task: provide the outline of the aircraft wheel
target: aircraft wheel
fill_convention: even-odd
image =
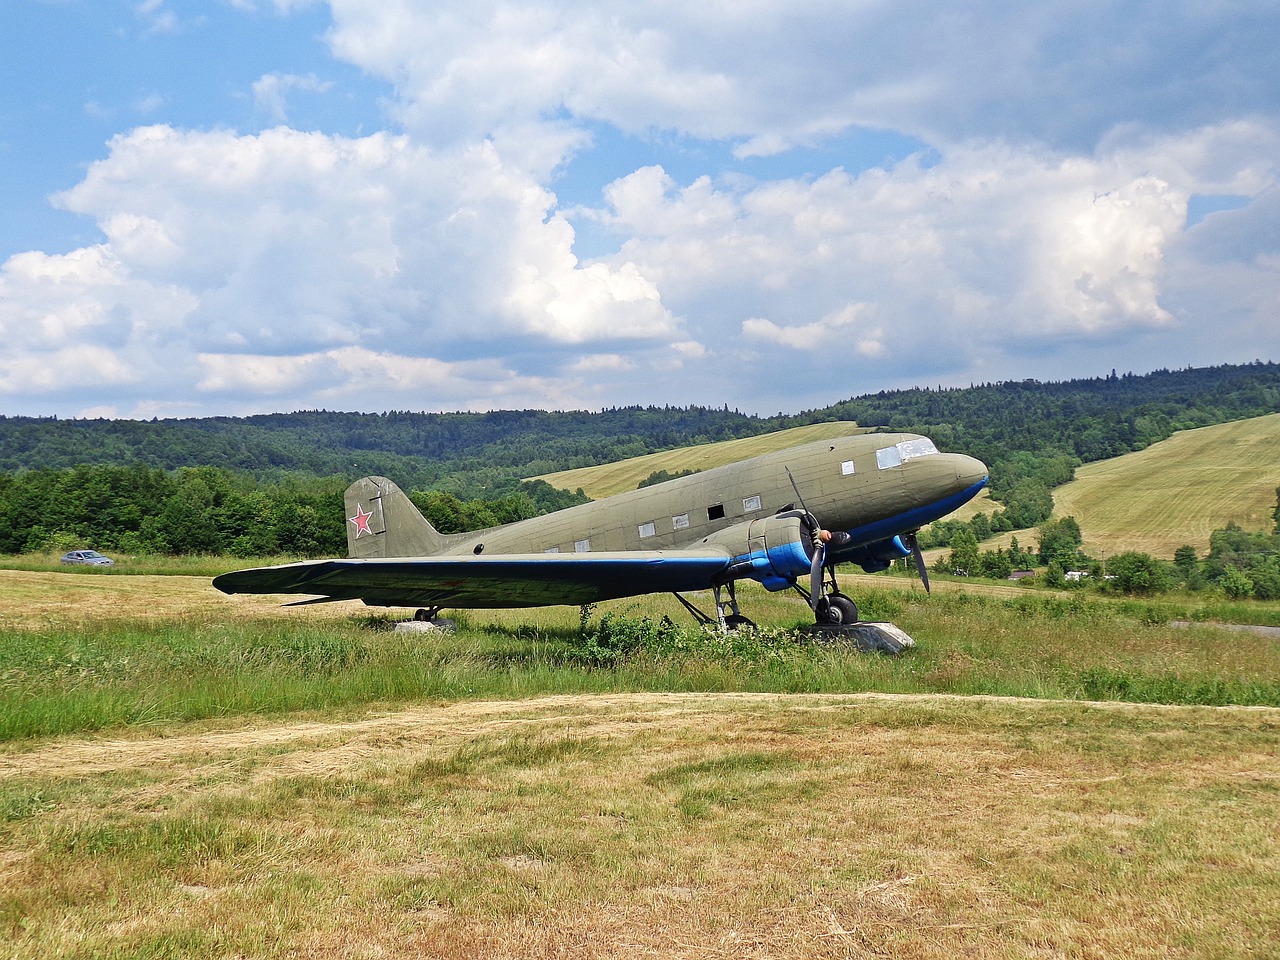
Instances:
[[[849,598],[841,594],[835,594],[825,599],[825,604],[819,604],[819,622],[828,625],[846,625],[858,622],[858,611],[855,603]]]
[[[414,620],[420,622],[430,621],[432,618],[431,612],[423,608],[419,608],[414,615]]]
[[[741,629],[754,629],[756,625],[753,621],[744,616],[738,615],[732,615],[725,618],[725,625],[727,630],[734,631]]]

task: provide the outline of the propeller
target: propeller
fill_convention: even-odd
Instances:
[[[927,569],[917,537],[916,532],[913,531],[904,535],[904,540],[911,550],[917,572],[927,593],[931,592]]]
[[[825,562],[825,544],[821,538],[821,529],[815,522],[814,526],[813,541],[814,546],[811,564],[810,579],[810,605],[816,611],[823,594],[823,569]]]
[[[810,606],[816,611],[823,594],[823,570],[825,563],[825,543],[821,537],[822,529],[816,517],[809,511],[792,473],[788,466],[783,465],[803,510],[811,523],[805,526],[812,526],[812,541],[813,545],[810,576]]]

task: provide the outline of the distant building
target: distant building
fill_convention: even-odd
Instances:
[[[1063,578],[1067,581],[1079,581],[1090,575],[1085,571],[1071,570],[1073,571],[1066,571]]]
[[[1031,579],[1035,577],[1035,571],[1031,570],[1018,570],[1010,573],[1008,580],[1013,581],[1017,581],[1025,579]]]

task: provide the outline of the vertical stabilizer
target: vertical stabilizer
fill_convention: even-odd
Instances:
[[[345,493],[348,557],[362,559],[435,555],[443,549],[446,539],[426,520],[408,497],[394,482],[382,477],[366,477],[352,484]]]

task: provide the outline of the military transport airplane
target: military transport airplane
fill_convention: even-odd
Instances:
[[[311,594],[310,603],[358,599],[371,606],[417,607],[417,619],[433,619],[442,608],[503,608],[585,603],[656,592],[673,592],[701,621],[728,627],[751,623],[738,610],[735,581],[752,578],[772,592],[793,587],[807,597],[819,624],[839,625],[858,621],[856,605],[838,589],[834,567],[848,561],[875,572],[914,552],[926,589],[929,582],[914,534],[920,526],[945,516],[976,495],[988,481],[987,466],[970,456],[940,453],[931,440],[916,434],[870,434],[809,443],[522,521],[480,531],[450,535],[439,534],[394,483],[382,477],[363,477],[345,491],[349,559],[316,560],[233,572],[214,578],[213,585],[226,593]],[[713,589],[717,617],[701,613],[681,592]]]

